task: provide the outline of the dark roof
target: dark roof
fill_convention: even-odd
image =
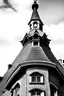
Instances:
[[[15,71],[19,64],[22,66],[23,62],[28,62],[31,61],[31,62],[34,61],[35,62],[36,61],[45,62],[49,62],[46,64],[50,65],[49,64],[53,65],[53,63],[57,65],[56,66],[63,75],[64,75],[64,69],[63,68],[57,60],[52,53],[49,48],[45,47],[41,48],[43,47],[32,47],[32,44],[30,43],[26,45],[21,51],[14,61],[11,68],[7,71],[3,78],[2,82],[0,84],[0,91],[3,89],[6,83],[9,78],[13,73]],[[24,63],[25,65],[26,67],[27,65],[28,64]],[[42,64],[43,64],[43,63],[42,62]]]
[[[36,20],[40,20],[39,14],[38,13],[36,9],[34,9],[32,15],[31,20],[35,20],[36,18]]]
[[[33,11],[33,12],[30,20],[28,24],[30,24],[30,22],[34,20],[38,20],[39,21],[43,24],[41,20],[37,10],[39,8],[37,7],[38,5],[36,2],[35,5],[34,3],[32,7]]]
[[[34,46],[36,47],[32,47],[28,56],[26,59],[26,61],[36,60],[49,61],[50,61],[43,50],[42,51],[42,47],[38,47]]]

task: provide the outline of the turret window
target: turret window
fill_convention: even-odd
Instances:
[[[37,72],[36,72],[32,74],[31,75],[31,82],[34,83],[44,83],[44,76]]]
[[[32,91],[31,96],[41,96],[41,92],[38,90],[34,91],[36,90]]]
[[[45,96],[45,92],[43,91],[42,93],[42,91],[38,89],[35,89],[31,91],[31,96]]]
[[[32,46],[36,47],[34,46],[39,46],[40,45],[39,41],[35,40],[34,41],[33,39]]]
[[[36,35],[36,31],[33,38],[33,46],[39,46],[39,38],[37,34]]]
[[[38,27],[38,23],[36,22],[34,22],[33,25],[34,28],[37,28]]]
[[[38,41],[34,41],[33,44],[34,46],[38,46]]]

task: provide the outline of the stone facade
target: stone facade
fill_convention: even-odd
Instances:
[[[29,91],[35,89],[39,89],[45,92],[46,94],[46,96],[50,96],[50,92],[49,81],[49,77],[48,70],[47,69],[43,69],[42,67],[42,69],[36,68],[32,68],[31,70],[31,68],[27,70],[27,96],[29,96]],[[44,77],[44,83],[38,84],[32,84],[31,81],[30,77],[32,77],[29,75],[35,72],[37,72],[43,75]]]
[[[20,84],[20,96],[30,96],[30,92],[31,90],[38,89],[41,90],[45,92],[46,96],[50,96],[50,87],[49,87],[49,74],[47,69],[43,69],[43,68],[37,68],[37,67],[36,68],[31,68],[26,70],[26,73],[17,81],[16,84],[18,83]],[[41,74],[44,76],[44,80],[43,83],[36,83],[36,84],[31,83],[31,76],[30,76],[32,73],[37,72]],[[7,96],[11,96],[12,93],[7,91],[6,94],[3,94],[3,96],[6,96],[7,93]],[[14,89],[14,87],[13,86],[15,86],[15,84],[12,86],[12,88],[11,88],[12,91],[12,88]],[[20,82],[20,83],[19,82]],[[14,96],[14,95],[13,96]]]

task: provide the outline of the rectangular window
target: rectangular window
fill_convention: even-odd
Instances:
[[[37,83],[44,83],[44,77],[42,76],[32,76],[32,80],[30,81]]]
[[[38,41],[34,41],[33,44],[34,42],[34,46],[38,46]]]
[[[12,89],[11,91],[11,95],[14,96],[20,96],[20,86],[18,82]]]
[[[45,92],[42,92],[38,90],[36,91],[31,92],[31,96],[45,96]]]
[[[39,91],[34,91],[30,94],[33,96],[41,96],[41,92]]]
[[[44,76],[41,74],[37,72],[35,72],[31,74],[30,77],[30,83],[44,83]]]
[[[40,81],[40,76],[32,76],[32,82],[40,82],[41,80]]]

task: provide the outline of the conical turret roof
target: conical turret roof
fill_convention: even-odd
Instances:
[[[39,21],[43,24],[41,20],[37,10],[39,6],[35,1],[34,4],[32,6],[33,12],[30,20],[28,24],[30,24],[30,22],[34,20],[38,20]]]

